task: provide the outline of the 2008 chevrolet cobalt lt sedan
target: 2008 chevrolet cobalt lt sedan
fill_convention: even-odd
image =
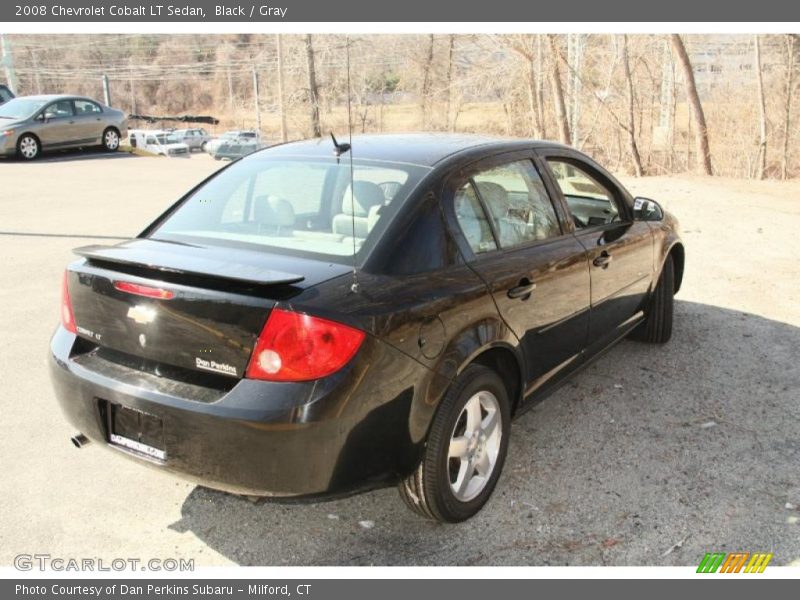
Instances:
[[[608,347],[625,336],[659,344],[670,340],[674,295],[681,283],[685,256],[675,220],[653,200],[632,197],[606,170],[580,152],[550,142],[512,141],[457,135],[355,136],[350,147],[326,139],[278,145],[230,164],[182,197],[136,238],[114,246],[83,246],[64,274],[60,324],[51,342],[51,375],[61,407],[78,433],[73,441],[78,447],[91,440],[147,464],[235,493],[268,496],[326,495],[397,483],[404,502],[422,516],[452,523],[470,518],[486,503],[500,475],[508,447],[511,420]]]

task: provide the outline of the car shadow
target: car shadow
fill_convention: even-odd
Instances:
[[[74,149],[48,151],[44,152],[40,157],[32,161],[26,161],[13,157],[6,157],[0,161],[0,165],[5,164],[23,164],[40,165],[59,162],[64,162],[94,160],[127,159],[136,158],[135,154],[122,150],[114,152],[107,151],[101,148],[78,148]]]
[[[696,565],[707,551],[773,551],[773,564],[785,564],[800,557],[796,504],[800,499],[800,409],[798,405],[800,328],[747,313],[699,303],[676,301],[675,331],[671,342],[661,347],[624,341],[514,423],[505,470],[490,502],[474,519],[458,525],[441,525],[418,518],[405,509],[395,489],[383,489],[344,499],[312,502],[252,501],[201,487],[194,488],[181,506],[181,518],[169,527],[180,532],[191,532],[211,549],[238,565],[500,565]]]

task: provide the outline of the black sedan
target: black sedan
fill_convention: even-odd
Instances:
[[[329,495],[396,483],[406,504],[422,516],[452,522],[467,519],[483,507],[497,483],[509,444],[510,421],[624,336],[661,344],[671,336],[674,294],[680,288],[685,258],[675,219],[652,200],[632,197],[608,172],[581,152],[549,142],[500,140],[475,136],[419,134],[354,137],[351,149],[325,139],[278,145],[232,163],[190,191],[136,238],[117,245],[80,247],[63,280],[62,321],[51,342],[51,373],[59,401],[70,423],[80,432],[72,440],[79,448],[90,440],[156,468],[184,475],[208,486],[241,494],[269,496]]]

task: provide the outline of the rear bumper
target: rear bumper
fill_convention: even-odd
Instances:
[[[155,468],[178,474],[207,486],[235,493],[272,496],[306,496],[342,493],[393,482],[413,470],[419,459],[430,414],[415,411],[417,391],[432,389],[431,372],[393,348],[369,337],[353,362],[341,372],[317,382],[283,383],[240,380],[229,391],[218,391],[151,375],[94,357],[92,353],[75,353],[76,336],[59,327],[51,340],[49,366],[57,398],[69,423],[92,441]],[[113,403],[154,415],[163,421],[166,457],[163,462],[109,443],[108,426],[100,407],[106,403]]]

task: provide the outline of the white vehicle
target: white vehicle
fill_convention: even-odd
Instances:
[[[256,131],[250,130],[233,130],[222,133],[220,136],[209,141],[205,145],[205,151],[214,157],[222,144],[232,143],[240,140],[246,143],[259,143],[260,137]]]
[[[185,143],[181,142],[173,132],[161,130],[130,130],[129,135],[130,145],[158,155],[172,157],[190,157],[189,146]]]

